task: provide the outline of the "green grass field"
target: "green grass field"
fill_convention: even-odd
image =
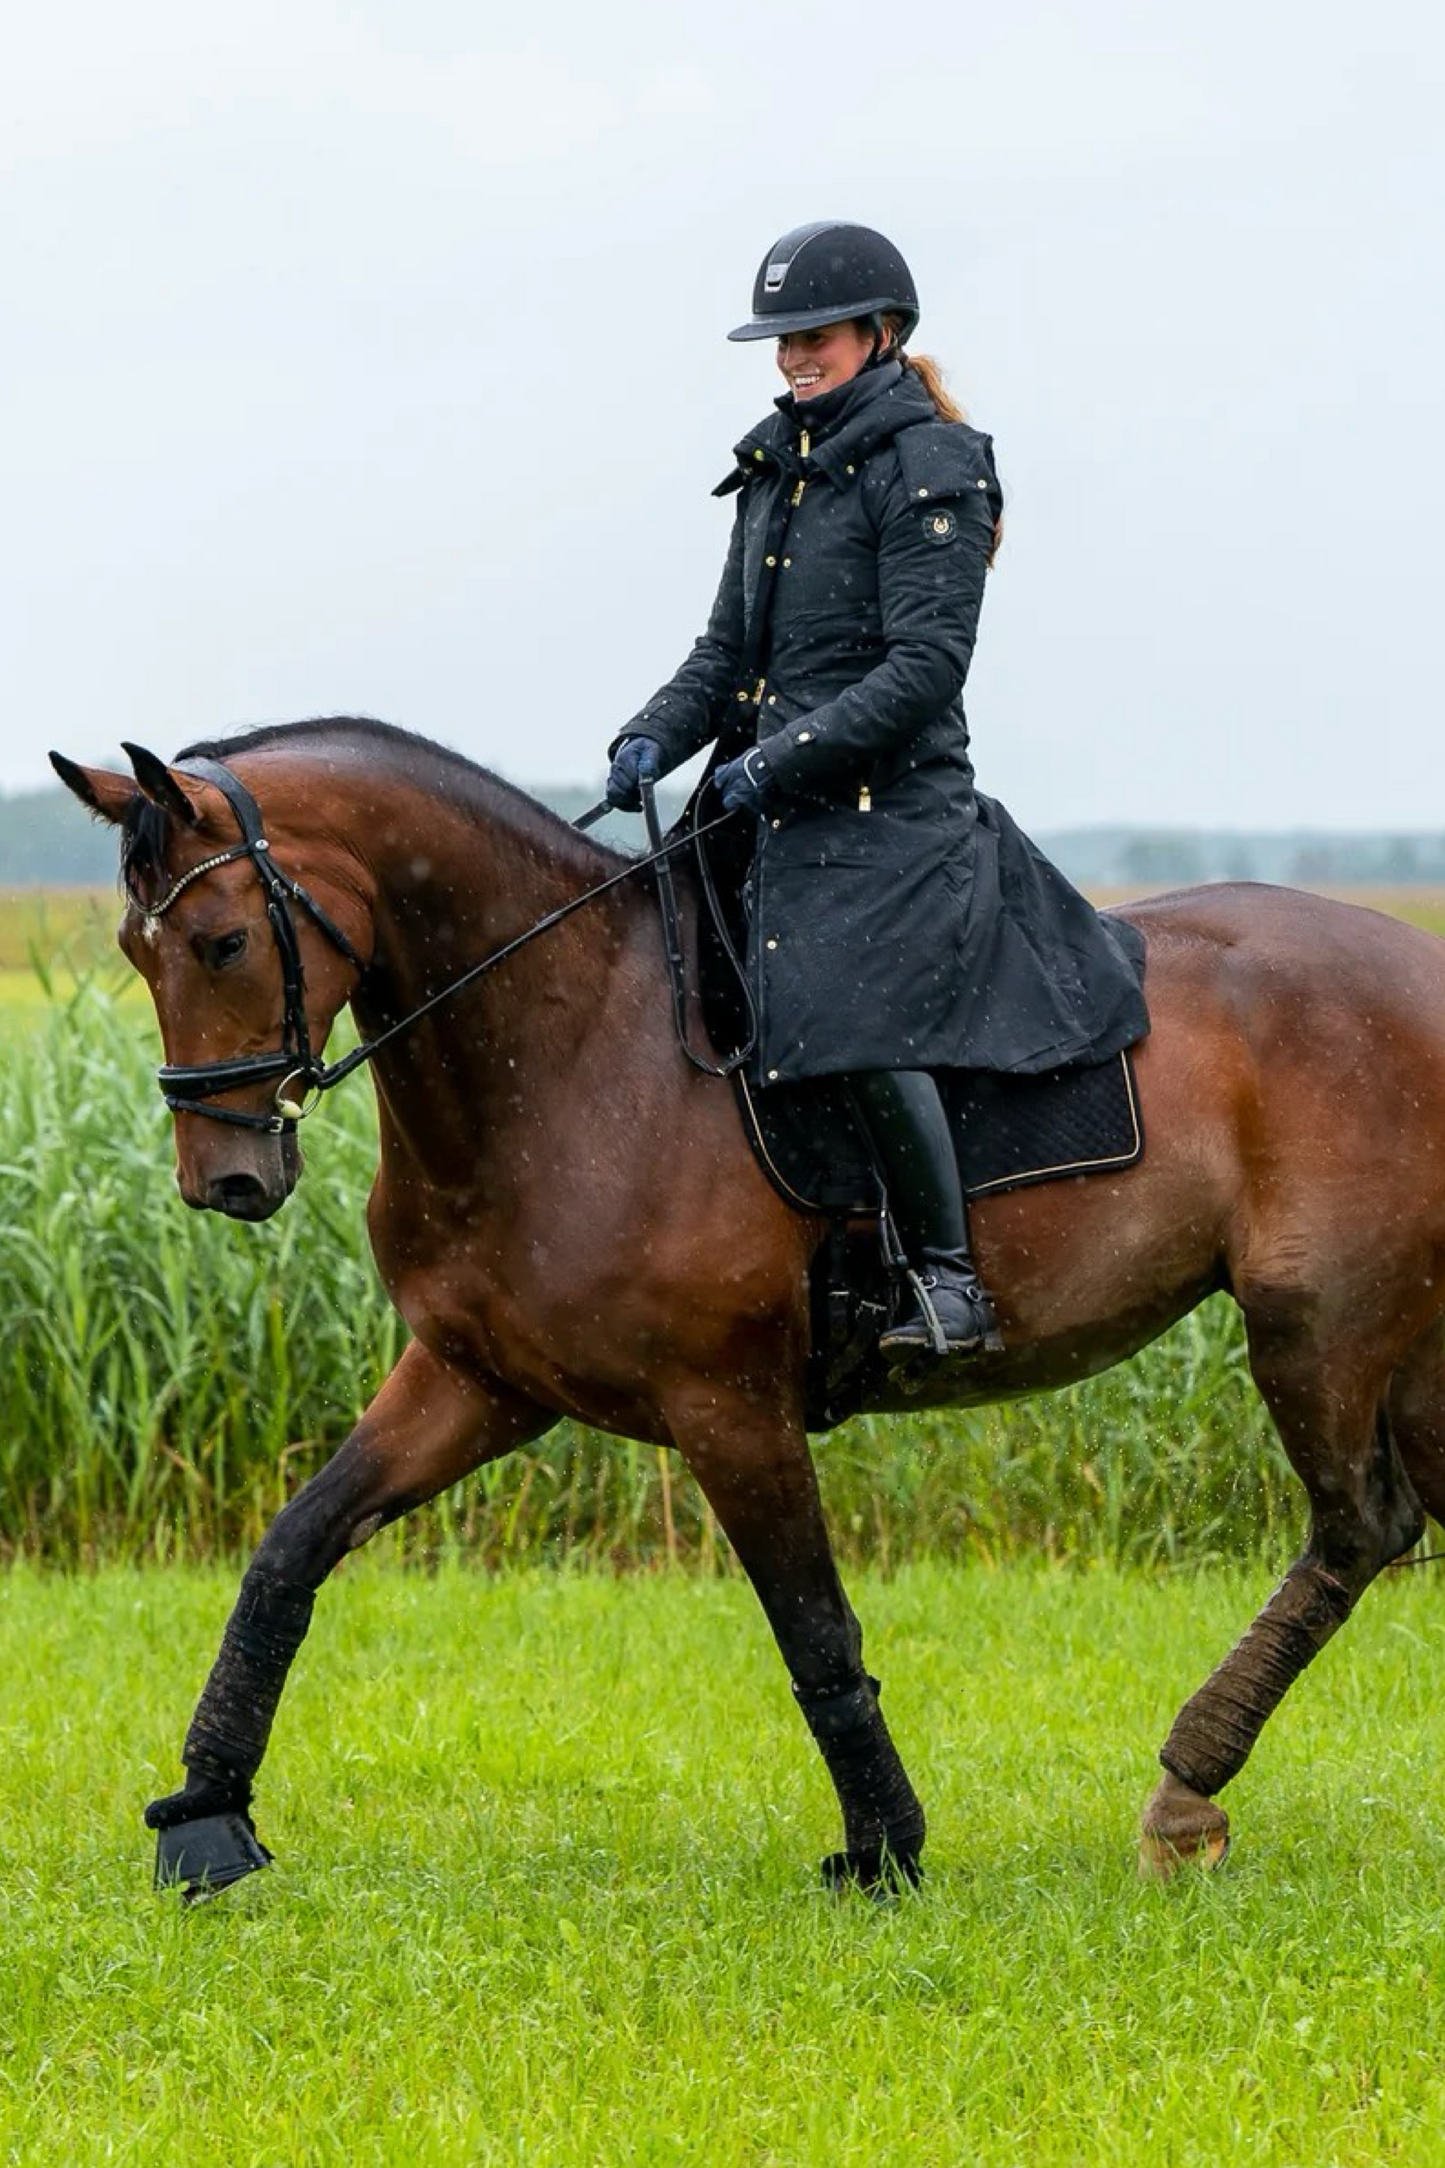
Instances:
[[[1445,2161],[1445,1591],[1427,1570],[1389,1579],[1300,1684],[1230,1793],[1237,1849],[1222,1874],[1159,1890],[1134,1878],[1133,1826],[1172,1712],[1265,1594],[1265,1572],[1173,1577],[922,1567],[853,1584],[892,1721],[933,1818],[926,1889],[890,1911],[821,1893],[814,1863],[837,1840],[831,1797],[750,1594],[738,1583],[682,1576],[402,1574],[357,1560],[327,1588],[280,1716],[257,1810],[278,1867],[192,1912],[151,1894],[142,1800],[175,1780],[178,1742],[234,1592],[234,1574],[196,1568],[59,1578],[21,1569],[0,1580],[0,1937],[0,2159],[28,2163],[580,2164],[705,2162],[723,2168],[1135,2164],[1333,2168]]]

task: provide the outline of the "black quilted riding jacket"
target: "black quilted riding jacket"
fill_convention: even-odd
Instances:
[[[708,627],[680,669],[621,733],[657,739],[669,767],[716,739],[716,762],[758,741],[778,790],[758,833],[747,882],[748,959],[762,1026],[758,1070],[762,1082],[874,1068],[976,1067],[1030,1072],[1115,1052],[1148,1030],[1137,975],[1108,927],[1017,829],[1001,806],[975,794],[962,699],[1001,499],[989,439],[964,424],[940,421],[921,380],[892,361],[806,403],[789,397],[736,448],[736,466],[716,494],[738,496],[730,549]]]

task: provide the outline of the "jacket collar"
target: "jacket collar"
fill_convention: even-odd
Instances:
[[[847,486],[864,460],[904,429],[937,416],[922,381],[893,361],[867,371],[818,399],[798,403],[790,392],[775,402],[775,412],[765,418],[734,447],[735,468],[713,493],[728,495],[759,470],[772,466],[795,478],[821,473],[837,487]],[[809,453],[801,451],[801,434],[808,432]]]

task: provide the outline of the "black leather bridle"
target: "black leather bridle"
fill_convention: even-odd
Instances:
[[[312,1047],[304,1004],[305,978],[292,903],[304,909],[332,945],[361,973],[366,965],[344,932],[301,884],[285,874],[272,857],[257,802],[238,778],[219,761],[197,756],[176,764],[175,772],[215,785],[229,802],[241,832],[240,841],[183,873],[158,903],[148,906],[130,897],[145,924],[153,927],[192,884],[223,866],[249,857],[265,891],[267,914],[281,965],[284,1007],[281,1048],[209,1063],[161,1066],[156,1078],[168,1109],[274,1135],[293,1133],[297,1123],[318,1101],[305,1096],[327,1092],[378,1053],[382,1047],[528,943],[604,892],[654,865],[659,869],[667,957],[681,1044],[690,1061],[710,1074],[725,1075],[742,1064],[753,1042],[717,1066],[694,1053],[687,1043],[683,1013],[682,956],[667,860],[731,816],[724,814],[662,841],[650,782],[642,784],[651,851],[551,912],[334,1064],[324,1063]],[[276,1084],[272,1113],[247,1113],[210,1104],[214,1095],[266,1084]],[[608,809],[604,801],[575,824],[587,828]]]
[[[157,1080],[168,1108],[275,1135],[295,1127],[306,1091],[325,1088],[326,1067],[313,1051],[305,1008],[305,977],[291,904],[301,905],[336,948],[360,972],[365,966],[349,939],[304,887],[281,870],[271,855],[258,805],[246,787],[221,763],[198,756],[178,766],[178,772],[212,784],[227,798],[241,831],[241,841],[182,874],[156,905],[138,907],[147,926],[155,926],[185,891],[204,876],[244,857],[252,861],[265,893],[266,910],[281,965],[284,1007],[281,1047],[271,1052],[200,1064],[161,1066]],[[277,1084],[273,1114],[254,1114],[206,1104],[211,1095],[271,1083]],[[299,1083],[300,1099],[287,1088]]]

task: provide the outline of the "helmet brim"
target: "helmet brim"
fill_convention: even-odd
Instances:
[[[806,330],[820,329],[874,315],[896,314],[906,319],[898,341],[905,345],[917,323],[917,311],[901,307],[892,297],[881,297],[852,306],[841,317],[833,307],[753,317],[727,333],[730,342],[748,342],[780,337]]]

